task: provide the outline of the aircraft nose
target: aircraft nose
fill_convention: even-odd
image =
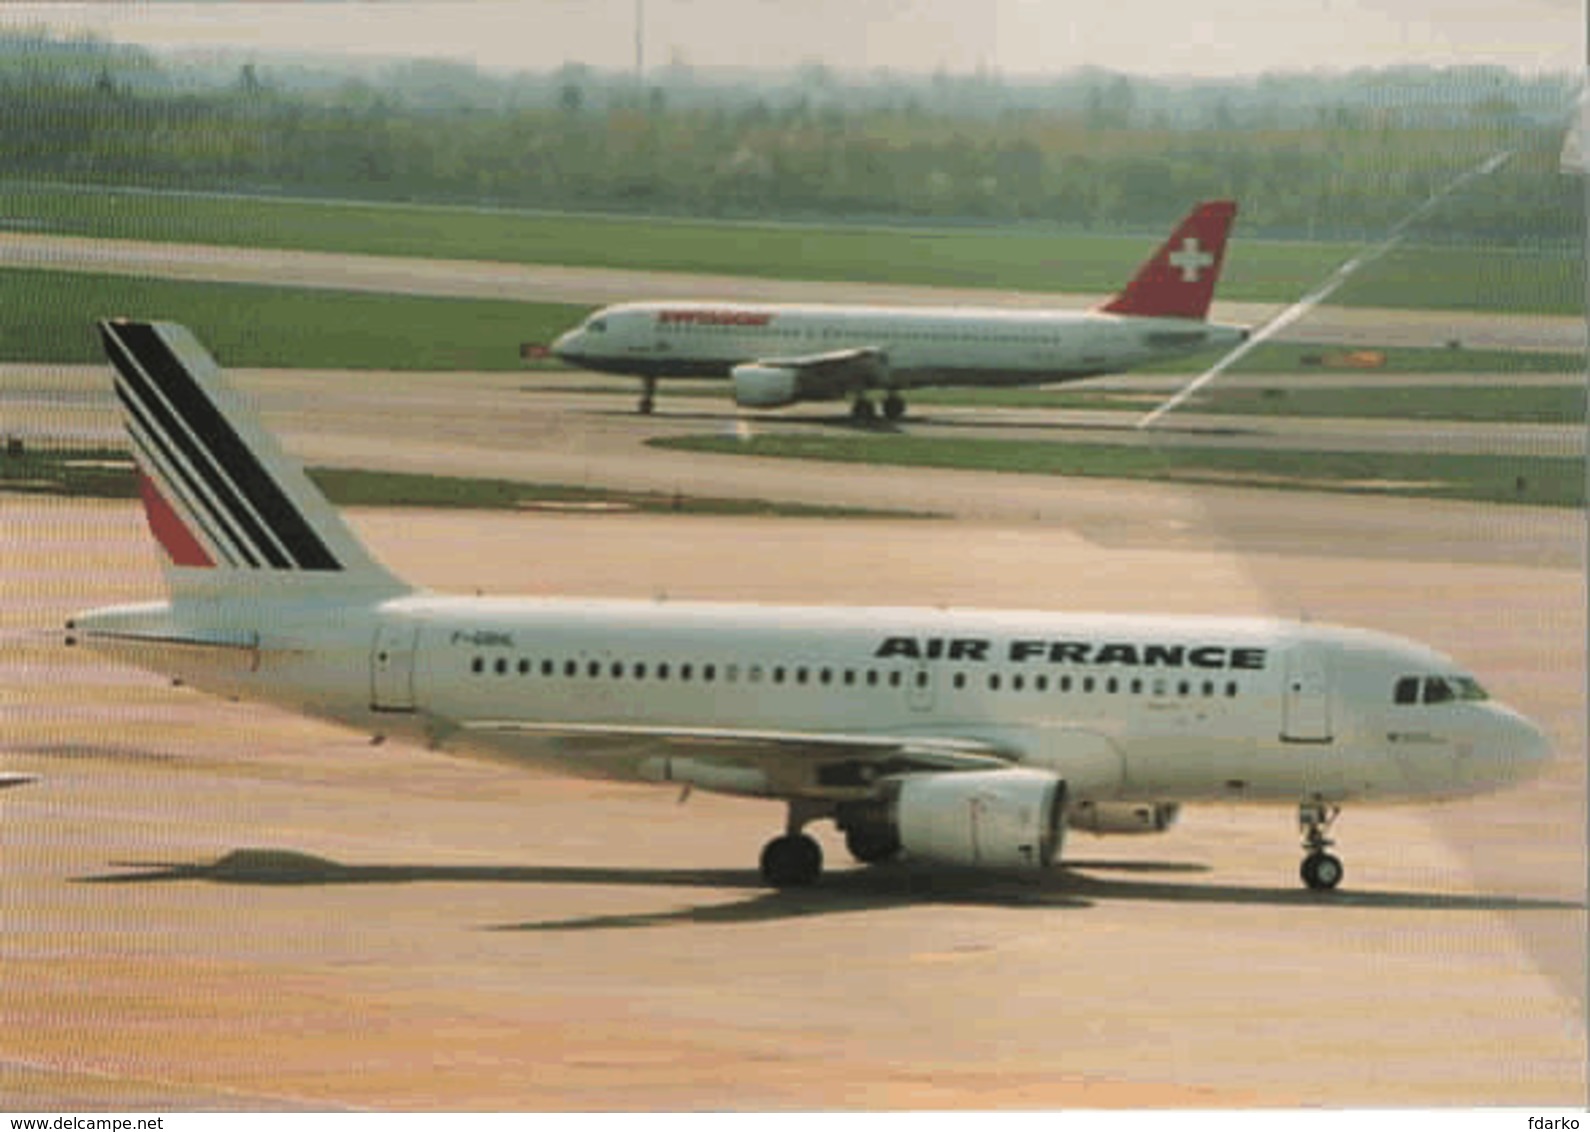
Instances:
[[[565,332],[556,338],[551,346],[551,352],[561,360],[570,361],[577,359],[579,355],[578,345],[580,336],[580,332],[576,329]]]
[[[1533,722],[1519,714],[1503,709],[1497,718],[1494,732],[1488,739],[1483,757],[1475,768],[1478,776],[1495,786],[1511,785],[1537,777],[1549,767],[1553,758],[1550,740]]]

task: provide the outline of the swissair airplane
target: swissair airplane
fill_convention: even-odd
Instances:
[[[1067,829],[1123,834],[1163,832],[1185,802],[1232,801],[1296,805],[1304,838],[1303,881],[1313,889],[1335,888],[1344,872],[1326,833],[1343,803],[1426,801],[1491,791],[1539,772],[1549,757],[1547,740],[1531,722],[1495,701],[1456,662],[1418,643],[1370,631],[1267,619],[1022,611],[815,607],[441,595],[412,589],[373,558],[185,329],[173,324],[109,320],[98,325],[137,464],[144,515],[163,556],[166,600],[83,611],[67,623],[66,641],[223,696],[262,701],[314,717],[464,755],[588,776],[665,783],[787,803],[786,825],[760,856],[765,881],[780,888],[817,881],[823,854],[805,826],[831,819],[861,862],[903,857],[948,865],[1036,872],[1058,861]]]
[[[730,377],[738,406],[769,410],[804,401],[853,399],[852,416],[863,423],[875,419],[877,410],[867,393],[883,390],[883,416],[896,421],[907,411],[902,390],[943,385],[1005,386],[1062,382],[1122,371],[1143,363],[1207,349],[1234,347],[1247,336],[1247,328],[1208,323],[1206,316],[1223,263],[1227,236],[1237,210],[1234,201],[1209,201],[1196,206],[1121,292],[1093,311],[1027,311],[962,307],[867,307],[832,305],[759,305],[731,302],[627,303],[603,308],[557,339],[551,349],[562,361],[586,369],[640,376],[645,384],[639,411],[651,413],[660,377]]]

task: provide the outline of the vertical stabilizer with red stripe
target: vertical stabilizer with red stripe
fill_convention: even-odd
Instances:
[[[1168,240],[1140,268],[1127,287],[1097,310],[1118,315],[1205,320],[1223,264],[1228,234],[1238,208],[1234,201],[1207,201],[1199,204],[1186,216]]]
[[[113,320],[99,323],[102,343],[115,372],[115,392],[139,469],[139,489],[149,527],[163,553],[168,583],[175,597],[285,588],[300,594],[324,590],[379,595],[406,592],[409,588],[373,559],[302,469],[265,430],[253,408],[227,383],[215,361],[186,329],[176,324]]]

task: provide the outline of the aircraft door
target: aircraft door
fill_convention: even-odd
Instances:
[[[376,632],[371,655],[371,707],[375,711],[406,712],[414,710],[415,661],[420,624],[390,619],[381,623]]]
[[[1298,644],[1286,651],[1283,703],[1282,739],[1290,742],[1329,743],[1333,738],[1330,707],[1330,686],[1325,658],[1318,650]]]

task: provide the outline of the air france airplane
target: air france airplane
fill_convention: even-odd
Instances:
[[[377,562],[222,376],[214,360],[184,328],[170,324],[112,320],[99,325],[137,465],[145,519],[163,556],[166,600],[85,611],[68,621],[66,641],[223,696],[259,700],[337,724],[465,755],[589,776],[660,783],[785,802],[788,820],[761,855],[762,876],[775,887],[811,884],[821,875],[822,851],[805,826],[831,819],[855,858],[1039,871],[1059,860],[1067,829],[1127,834],[1165,831],[1188,801],[1246,801],[1297,806],[1304,839],[1303,881],[1313,889],[1335,888],[1343,872],[1326,833],[1343,803],[1414,802],[1488,792],[1536,773],[1548,759],[1547,741],[1531,722],[1496,702],[1455,661],[1412,641],[1368,631],[1256,618],[470,597],[416,591]]]
[[[757,305],[735,302],[626,303],[601,309],[555,341],[551,351],[566,363],[588,369],[642,377],[641,413],[653,411],[657,381],[664,377],[729,377],[738,406],[772,410],[799,402],[852,399],[852,416],[860,422],[875,420],[877,410],[867,393],[881,389],[883,416],[896,421],[907,411],[902,390],[930,386],[1005,386],[1062,382],[1122,371],[1144,363],[1208,349],[1229,349],[1247,338],[1248,329],[1206,322],[1236,207],[1233,201],[1210,201],[1196,206],[1121,292],[1094,311],[1028,311],[950,307],[869,307],[830,305]]]

